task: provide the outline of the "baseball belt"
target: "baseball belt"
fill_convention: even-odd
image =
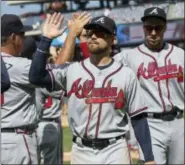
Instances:
[[[114,140],[116,141],[122,138],[125,138],[125,134],[114,138],[102,139],[84,139],[80,138],[83,145],[94,149],[100,149],[100,150],[107,147],[108,145],[113,144],[110,142]],[[75,136],[73,136],[73,142],[76,143],[77,143],[77,137]]]
[[[43,118],[39,121],[44,122],[51,122],[60,123],[60,119],[58,118]]]
[[[178,108],[174,108],[172,111],[163,113],[153,113],[147,112],[149,113],[143,113],[142,115],[145,117],[159,119],[166,121],[173,121],[175,118],[180,119],[183,117],[183,110],[181,110]]]
[[[1,132],[4,133],[10,133],[25,134],[29,134],[29,135],[34,133],[35,131],[35,129],[33,128],[1,128]]]

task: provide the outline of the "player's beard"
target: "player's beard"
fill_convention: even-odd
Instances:
[[[92,55],[93,54],[98,54],[96,55],[101,54],[107,51],[108,47],[107,46],[105,47],[100,47],[99,44],[90,44],[88,45],[89,51]]]

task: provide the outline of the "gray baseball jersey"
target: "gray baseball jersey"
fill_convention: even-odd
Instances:
[[[129,66],[135,73],[141,85],[142,91],[148,107],[147,112],[160,113],[173,111],[173,107],[177,107],[183,111],[184,111],[184,50],[173,45],[168,43],[166,43],[163,49],[159,52],[154,52],[150,50],[143,44],[136,48],[129,51],[130,52],[124,53],[122,52],[113,58]],[[152,140],[152,144],[155,160],[157,164],[164,164],[168,161],[169,164],[184,164],[184,128],[184,120],[181,115],[181,118],[176,118],[170,121],[164,121],[159,119],[151,118],[147,118],[149,126]],[[168,152],[167,157],[166,156],[166,152]]]
[[[4,99],[4,103],[1,108],[1,128],[7,128],[29,126],[33,125],[36,123],[37,115],[35,103],[35,86],[29,83],[28,76],[31,63],[31,60],[26,59],[21,57],[16,57],[2,53],[2,56],[7,68],[10,78],[11,84],[11,88],[3,94]]]
[[[119,136],[124,134],[128,129],[128,125],[125,121],[123,117],[125,113],[125,107],[128,106],[128,113],[132,116],[136,115],[143,112],[147,108],[142,98],[140,90],[140,86],[135,75],[131,69],[124,67],[120,64],[114,61],[111,66],[102,70],[99,69],[90,62],[90,59],[86,59],[80,63],[75,63],[68,65],[62,69],[56,69],[52,71],[54,79],[53,83],[55,90],[59,89],[64,86],[65,82],[65,77],[67,82],[68,104],[68,110],[69,124],[72,130],[73,134],[79,137],[88,137],[89,139],[100,138],[110,138]]]
[[[37,136],[39,148],[39,153],[38,151],[39,157],[39,162],[43,161],[44,164],[62,164],[62,159],[63,161],[62,154],[63,156],[61,145],[62,147],[62,143],[61,139],[62,135],[61,128],[61,122],[59,122],[61,117],[61,113],[62,109],[61,109],[64,92],[63,90],[50,92],[48,91],[44,88],[39,88],[37,89],[36,90],[36,101],[37,109],[39,112],[39,121],[37,131]],[[58,122],[48,121],[42,119],[47,119],[51,120],[52,119],[54,120],[58,119]]]
[[[37,153],[37,145],[35,133],[24,129],[22,128],[29,127],[35,127],[37,118],[37,113],[35,103],[35,87],[29,82],[28,78],[31,62],[32,61],[25,58],[20,57],[16,57],[6,54],[2,52],[2,56],[7,68],[11,84],[9,90],[3,93],[2,97],[4,97],[4,103],[1,107],[1,164],[38,164]],[[22,154],[19,152],[22,151]]]
[[[126,53],[120,53],[115,56],[114,55],[114,59],[128,65],[134,72],[136,74],[142,88],[143,96],[147,101],[147,105],[151,108],[146,109],[148,110],[146,111],[160,113],[172,110],[173,106],[176,106],[183,110],[184,110],[184,79],[183,75],[184,67],[184,52],[182,49],[170,44],[166,44],[163,50],[159,52],[152,52],[143,44],[136,48]]]
[[[39,112],[39,118],[44,118],[55,119],[60,117],[61,116],[61,112],[62,100],[64,95],[64,91],[63,90],[50,92],[44,88],[39,88],[37,89],[36,90],[36,101],[37,109]]]

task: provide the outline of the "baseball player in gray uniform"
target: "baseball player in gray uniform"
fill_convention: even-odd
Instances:
[[[62,144],[61,140],[62,136],[61,127],[60,117],[61,115],[61,108],[63,95],[64,91],[63,90],[59,91],[51,92],[48,91],[44,88],[37,88],[35,93],[36,103],[36,107],[38,115],[38,125],[36,131],[36,135],[38,143],[38,160],[39,164],[62,164],[62,152],[61,144]],[[21,55],[23,57],[30,59],[32,59],[34,54],[36,51],[36,45],[34,39],[30,37],[28,37],[24,39],[23,48]],[[47,69],[57,68],[54,64],[49,64],[48,62],[47,67]]]
[[[154,156],[155,160],[157,164],[184,164],[184,121],[183,117],[184,107],[184,50],[173,45],[168,43],[164,42],[163,38],[167,25],[166,13],[163,9],[155,7],[145,9],[142,19],[143,23],[143,27],[145,35],[145,43],[138,46],[137,48],[133,49],[127,53],[121,53],[115,56],[115,59],[130,66],[137,76],[142,88],[143,96],[147,103],[148,107],[147,112],[142,115],[147,117],[151,134]]]
[[[68,114],[69,122],[73,135],[73,143],[71,159],[71,164],[85,164],[87,163],[94,164],[98,163],[103,164],[130,164],[130,159],[127,144],[125,137],[128,129],[127,113],[133,118],[133,124],[137,137],[145,156],[145,163],[155,163],[152,152],[150,135],[147,121],[143,118],[138,117],[138,115],[144,112],[147,108],[142,98],[142,95],[138,81],[132,70],[126,67],[110,58],[111,46],[114,40],[114,36],[116,32],[116,27],[115,23],[112,19],[103,16],[94,18],[85,28],[88,29],[88,45],[91,55],[90,57],[83,61],[65,65],[60,69],[53,69],[50,73],[45,68],[48,51],[52,39],[58,35],[61,15],[61,13],[49,15],[43,27],[43,36],[38,48],[41,53],[34,56],[29,76],[31,82],[36,85],[41,85],[48,84],[48,90],[59,90],[63,88],[67,89],[68,97]],[[77,36],[71,32],[69,32],[68,37],[71,36],[72,40]],[[77,20],[82,18],[79,16]]]
[[[63,159],[62,154],[62,144],[61,137],[62,139],[61,123],[62,99],[63,101],[64,91],[62,90],[58,91],[50,92],[43,88],[39,88],[37,89],[36,90],[36,101],[37,109],[40,113],[39,114],[39,120],[38,127],[36,131],[38,140],[39,152],[39,161],[40,163],[42,159],[43,164],[62,164]],[[48,66],[50,66],[49,63]]]
[[[11,87],[7,91],[3,93],[4,103],[1,107],[1,164],[37,164],[37,146],[35,132],[35,127],[37,116],[36,108],[34,102],[35,98],[34,96],[35,86],[30,83],[28,79],[28,75],[30,67],[31,61],[20,57],[19,56],[21,52],[23,44],[24,32],[31,29],[29,27],[24,27],[18,16],[9,14],[6,14],[1,17],[1,54],[7,68],[11,84]]]

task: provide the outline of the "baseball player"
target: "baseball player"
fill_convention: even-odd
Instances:
[[[1,94],[8,90],[10,87],[10,81],[8,73],[6,67],[2,58],[1,56]],[[1,105],[3,102],[2,98],[3,100],[3,94],[1,97]]]
[[[48,91],[44,88],[37,88],[35,94],[36,105],[38,120],[38,124],[36,130],[36,134],[38,146],[38,160],[39,164],[62,164],[62,155],[61,150],[62,152],[61,144],[62,144],[61,140],[62,136],[60,120],[61,112],[61,107],[63,95],[64,91],[50,92]],[[36,45],[34,39],[31,37],[25,37],[23,45],[23,49],[21,53],[21,57],[26,57],[24,58],[32,59],[34,54],[36,51]],[[51,69],[56,67],[52,64],[47,64],[47,69]]]
[[[164,34],[167,27],[167,23],[166,14],[164,10],[160,8],[156,7],[152,7],[144,10],[144,15],[141,19],[143,22],[143,27],[145,35],[145,42],[127,53],[121,53],[117,55],[113,58],[126,64],[134,71],[141,85],[143,94],[148,106],[147,112],[142,114],[147,118],[148,121],[152,139],[152,143],[155,160],[157,164],[184,164],[184,121],[183,117],[184,105],[184,50],[166,42],[163,39]]]
[[[36,89],[36,103],[37,109],[39,112],[38,127],[36,131],[37,135],[38,143],[39,150],[38,148],[39,161],[39,164],[43,163],[44,164],[63,164],[62,140],[61,119],[62,104],[65,91],[63,90],[50,92],[47,90],[43,88],[40,88]],[[52,69],[57,68],[57,65],[47,63],[47,69]],[[53,58],[53,62],[55,62],[55,58]]]
[[[3,94],[4,98],[4,103],[1,107],[1,164],[37,164],[37,146],[35,134],[35,124],[37,114],[36,109],[34,102],[34,94],[35,86],[30,83],[28,79],[28,74],[31,62],[32,61],[19,57],[22,49],[24,36],[24,32],[31,29],[29,27],[25,27],[18,16],[9,14],[6,14],[1,17],[1,54],[7,68],[11,84],[11,87]]]
[[[82,62],[77,62],[70,64],[62,65],[63,68],[59,69],[55,69],[49,72],[45,68],[47,57],[49,47],[51,43],[51,39],[57,36],[59,32],[60,21],[61,13],[50,15],[43,26],[43,36],[38,48],[41,53],[34,56],[29,76],[30,80],[33,84],[42,85],[47,84],[48,90],[58,90],[66,87],[68,95],[68,112],[69,124],[72,130],[73,136],[73,143],[71,159],[71,164],[85,164],[87,163],[94,164],[98,163],[103,164],[129,164],[130,162],[127,145],[125,137],[128,130],[127,113],[133,118],[133,124],[137,137],[145,156],[145,163],[155,163],[152,152],[149,130],[146,119],[137,117],[137,116],[146,110],[147,108],[144,102],[143,102],[139,84],[132,70],[116,62],[110,57],[111,47],[113,43],[116,30],[115,22],[111,19],[104,16],[94,18],[86,27],[88,30],[88,46],[91,56]],[[71,31],[68,35],[68,40],[71,36],[72,41],[76,36]],[[82,19],[80,16],[76,19]],[[128,106],[128,110],[124,108]]]
[[[42,159],[43,160],[43,164],[62,164],[62,147],[61,149],[62,144],[61,137],[62,139],[61,124],[60,118],[61,116],[61,108],[64,92],[63,90],[52,92],[50,92],[43,88],[38,88],[40,89],[36,89],[36,101],[37,109],[40,112],[39,119],[38,127],[36,132],[37,134],[39,149],[39,161],[40,163]]]

